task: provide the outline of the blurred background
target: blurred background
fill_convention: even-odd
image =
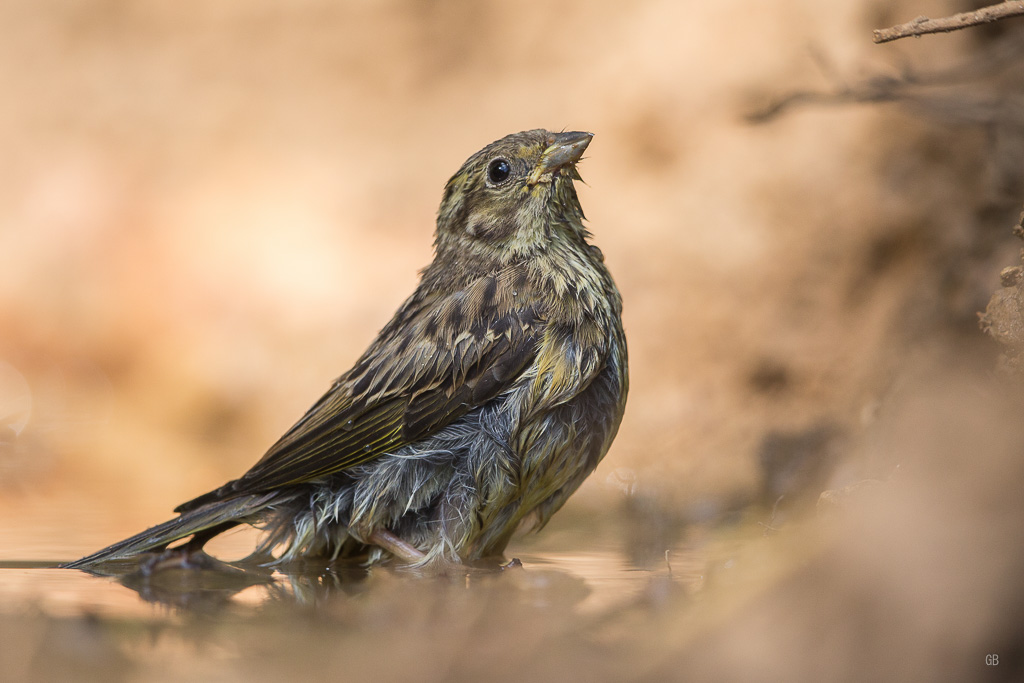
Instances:
[[[414,1],[17,2],[0,3],[0,551],[5,560],[69,560],[167,518],[174,506],[245,471],[357,357],[412,289],[431,256],[433,223],[443,184],[471,153],[507,133],[536,127],[594,131],[578,190],[591,229],[624,296],[632,389],[621,432],[604,462],[555,520],[564,535],[604,522],[616,528],[632,561],[650,567],[697,529],[744,522],[774,531],[813,513],[819,493],[877,480],[886,494],[856,508],[845,541],[817,556],[803,540],[768,551],[782,567],[756,607],[687,635],[667,626],[660,659],[644,674],[663,680],[678,671],[750,675],[774,652],[786,680],[812,680],[875,653],[883,673],[910,660],[932,662],[959,633],[955,676],[982,676],[984,655],[1014,641],[1005,613],[1021,599],[1010,579],[1021,566],[1019,413],[992,386],[999,348],[981,334],[976,321],[1023,245],[1010,234],[1024,201],[1024,20],[882,46],[871,44],[871,29],[981,6],[963,0],[561,1],[419,3]],[[823,630],[834,635],[814,662],[781,655],[817,646]],[[832,595],[832,618],[820,617],[821,593]],[[902,657],[886,645],[905,635]]]

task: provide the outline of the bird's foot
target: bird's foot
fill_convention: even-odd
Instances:
[[[409,564],[415,564],[422,561],[426,556],[422,551],[385,529],[377,529],[371,533],[367,540],[367,542],[378,546],[386,550],[402,561]]]

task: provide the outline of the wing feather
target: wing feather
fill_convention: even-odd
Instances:
[[[334,383],[329,391],[242,477],[178,507],[178,511],[188,511],[210,502],[326,478],[427,437],[511,388],[536,357],[538,343],[543,334],[543,316],[535,304],[517,300],[515,309],[501,298],[490,275],[450,295],[414,295],[399,311],[353,368]]]

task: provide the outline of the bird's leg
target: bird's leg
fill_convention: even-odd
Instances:
[[[378,546],[390,552],[398,558],[406,563],[413,564],[422,560],[426,557],[424,553],[414,546],[401,539],[386,529],[375,529],[367,539],[368,542]]]

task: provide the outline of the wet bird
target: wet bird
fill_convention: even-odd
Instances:
[[[179,516],[65,566],[83,568],[148,552],[188,560],[213,536],[244,522],[267,532],[253,555],[278,564],[309,558],[359,557],[371,562],[393,558],[402,564],[463,563],[501,555],[514,532],[529,521],[539,528],[562,506],[608,451],[623,415],[628,385],[626,342],[621,321],[621,298],[598,247],[591,245],[573,180],[581,179],[575,167],[593,137],[590,133],[531,130],[503,137],[470,157],[446,185],[437,218],[434,260],[422,271],[420,284],[351,369],[336,380],[326,394],[243,476],[175,508]]]

